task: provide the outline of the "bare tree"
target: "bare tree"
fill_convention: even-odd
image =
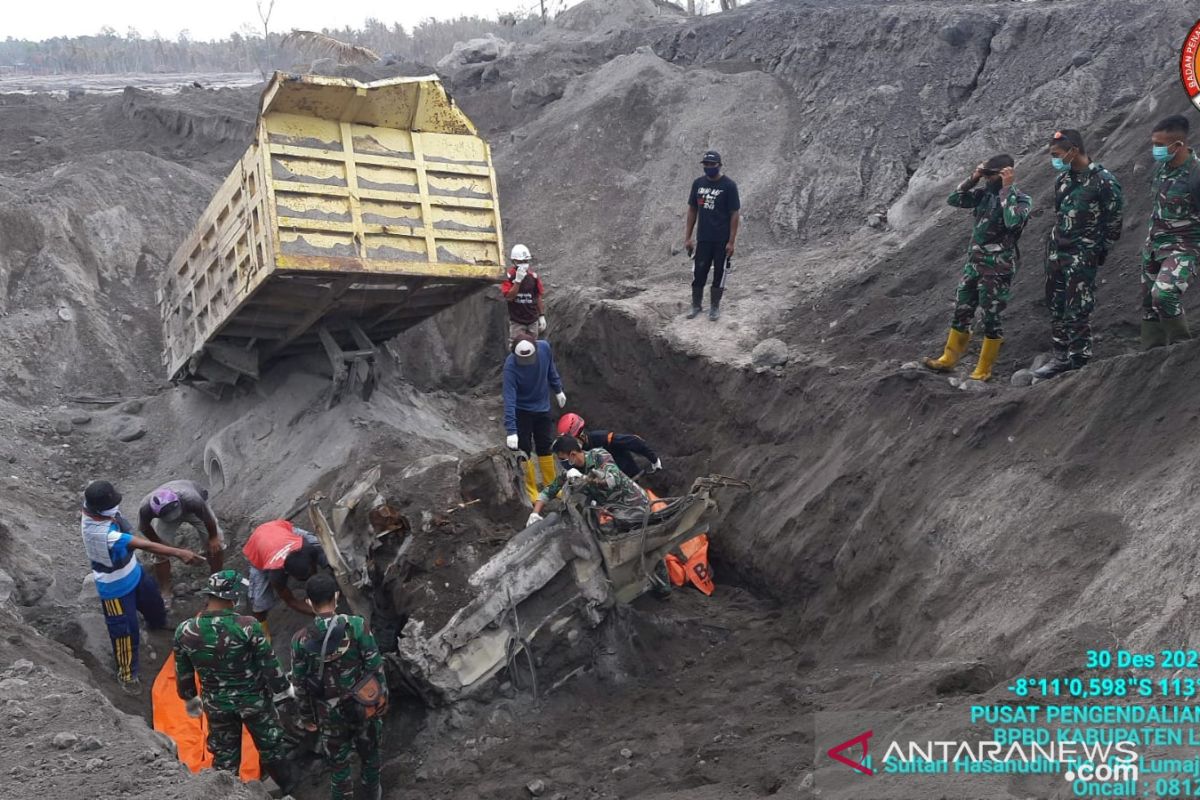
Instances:
[[[270,34],[269,23],[276,0],[266,0],[264,9],[264,0],[256,0],[256,9],[263,28],[263,52],[260,64],[260,73],[265,81],[267,77],[267,67],[271,62]]]

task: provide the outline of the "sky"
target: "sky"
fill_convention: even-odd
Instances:
[[[247,25],[261,29],[255,0],[64,0],[47,3],[10,0],[0,15],[0,37],[39,40],[53,37],[94,34],[107,24],[123,36],[132,26],[145,38],[157,32],[164,38],[175,39],[181,30],[187,30],[194,41],[223,38]],[[270,23],[272,31],[286,31],[293,28],[308,29],[358,27],[370,16],[390,24],[398,22],[408,28],[427,17],[448,18],[476,15],[494,18],[498,12],[525,11],[537,6],[537,0],[342,0],[276,0]],[[558,7],[564,0],[547,0]]]

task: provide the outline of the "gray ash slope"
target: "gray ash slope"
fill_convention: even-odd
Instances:
[[[846,706],[880,668],[897,693],[879,703],[905,709],[932,701],[952,664],[980,660],[995,677],[1070,667],[1086,647],[1119,642],[1128,648],[1193,645],[1186,521],[1196,509],[1187,477],[1195,468],[1192,344],[1149,355],[1128,354],[1136,320],[1136,254],[1147,208],[1147,124],[1186,107],[1174,73],[1177,48],[1194,14],[1182,3],[813,3],[759,1],[736,12],[677,22],[645,2],[559,30],[489,60],[446,62],[456,98],[493,141],[509,241],[531,244],[551,285],[552,334],[574,406],[598,422],[637,428],[659,445],[677,483],[710,469],[753,479],[756,493],[729,500],[715,552],[722,573],[783,604],[768,615],[731,601],[676,612],[743,626],[720,660],[678,654],[619,690],[599,681],[551,703],[541,719],[521,707],[462,726],[434,724],[389,768],[397,796],[519,797],[533,772],[570,796],[591,787],[634,798],[710,784],[730,796],[801,796],[813,702]],[[477,348],[480,316],[497,324],[498,303],[480,299],[391,344],[397,363],[374,401],[322,412],[320,363],[295,363],[229,404],[166,387],[161,376],[155,278],[247,141],[257,97],[252,89],[73,100],[4,96],[0,122],[0,421],[8,432],[0,447],[7,513],[0,528],[0,568],[13,577],[10,604],[49,633],[70,642],[100,621],[78,582],[84,570],[73,512],[81,483],[101,473],[117,477],[132,500],[165,473],[203,474],[208,438],[228,447],[230,487],[221,500],[235,531],[318,487],[331,488],[384,452],[398,464],[436,453],[466,453],[496,443],[496,348]],[[1022,391],[1000,382],[983,396],[956,391],[940,378],[901,373],[898,364],[940,347],[968,227],[962,213],[941,205],[952,184],[984,154],[1005,149],[1018,157],[1018,180],[1039,205],[1009,313],[1001,379],[1044,347],[1047,320],[1039,305],[1040,243],[1050,219],[1050,171],[1041,152],[1047,132],[1067,124],[1085,131],[1094,153],[1125,183],[1130,223],[1100,286],[1098,362],[1077,375]],[[679,248],[684,194],[699,151],[720,148],[746,199],[746,229],[722,324],[680,322],[688,270]],[[675,736],[678,709],[658,699],[692,668],[736,735],[718,748],[698,711]],[[664,760],[617,773],[594,743],[609,731],[641,741]],[[781,378],[745,369],[751,347],[769,334],[784,339],[793,357]],[[49,665],[63,654],[29,631],[10,652]],[[103,660],[103,633],[76,653]],[[82,735],[107,723],[80,713]],[[884,228],[865,227],[869,214],[887,213]],[[695,771],[698,752],[724,759]],[[842,677],[820,677],[824,665],[843,664]],[[128,445],[117,441],[139,425],[146,433]],[[82,685],[82,671],[53,668]]]

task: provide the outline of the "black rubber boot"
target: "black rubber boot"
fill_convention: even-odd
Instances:
[[[692,305],[690,313],[687,315],[687,319],[694,319],[702,313],[702,308],[703,288],[692,287]]]
[[[1140,340],[1143,350],[1148,350],[1157,347],[1165,346],[1167,343],[1167,336],[1162,320],[1154,319],[1156,320],[1143,320],[1141,324],[1140,336]]]
[[[711,303],[709,315],[710,319],[714,321],[718,320],[720,316],[720,304],[723,293],[723,289],[713,286],[711,290]]]
[[[1161,324],[1162,329],[1167,342],[1172,344],[1181,341],[1192,339],[1184,314],[1181,314],[1175,317],[1170,317],[1162,319]]]
[[[291,794],[297,787],[299,780],[299,771],[295,765],[289,761],[282,760],[273,762],[264,762],[263,766],[268,775],[272,778],[279,787],[282,795],[286,796]]]
[[[1047,362],[1037,369],[1032,372],[1033,376],[1038,379],[1049,379],[1065,372],[1076,368],[1069,360],[1056,358]]]

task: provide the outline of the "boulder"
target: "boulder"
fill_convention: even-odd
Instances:
[[[751,362],[754,367],[763,368],[777,367],[786,364],[789,358],[787,345],[781,340],[772,337],[761,342],[751,351]]]

